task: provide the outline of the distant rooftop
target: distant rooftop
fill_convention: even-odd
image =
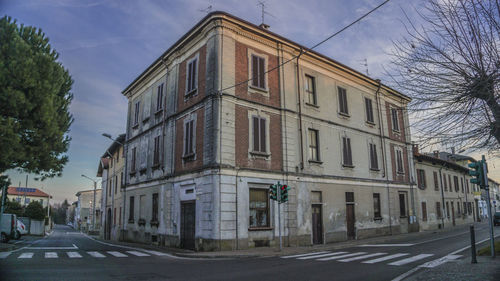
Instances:
[[[9,187],[7,193],[9,195],[22,195],[40,197],[51,197],[50,195],[36,188],[22,187]]]

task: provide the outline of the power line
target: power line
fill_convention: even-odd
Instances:
[[[360,21],[383,6],[391,0],[386,0],[380,4],[358,18],[338,31],[334,33],[325,39],[314,45],[312,47],[305,50],[301,50],[300,54],[293,57],[272,68],[265,72],[264,73],[266,74],[277,69],[295,59],[301,55],[307,53],[321,45],[336,36]],[[220,90],[219,92],[225,91],[234,88],[243,84],[247,83],[253,79],[254,78],[252,78],[237,83],[231,86],[229,86]]]

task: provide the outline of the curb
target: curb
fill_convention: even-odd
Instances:
[[[9,247],[5,247],[4,249],[4,247],[0,248],[0,252],[2,252],[11,251],[15,249],[17,247],[14,245],[10,245]]]

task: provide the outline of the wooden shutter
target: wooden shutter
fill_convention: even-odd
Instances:
[[[197,59],[196,59],[191,63],[193,64],[192,71],[192,83],[191,90],[194,90],[196,88],[197,72]]]
[[[426,206],[426,202],[423,202],[421,203],[422,207],[422,219],[423,221],[427,221],[427,213]]]
[[[259,87],[262,88],[266,88],[265,81],[265,59],[263,58],[259,58]]]
[[[435,190],[439,190],[439,188],[438,175],[436,171],[434,171],[433,174],[434,180],[434,184]]]
[[[371,99],[365,98],[366,112],[366,117],[368,122],[374,122],[373,111],[372,107],[372,103]]]
[[[253,150],[255,151],[259,151],[259,118],[257,117],[253,117]]]
[[[194,120],[192,120],[188,123],[190,124],[189,139],[189,144],[190,144],[189,148],[189,152],[192,153],[194,152]]]
[[[259,58],[253,55],[252,56],[252,85],[258,87],[259,85],[258,76],[258,60]]]
[[[377,155],[376,146],[375,144],[370,144],[370,160],[371,168],[374,169],[378,169],[378,159]]]
[[[262,152],[266,152],[266,120],[263,118],[261,118],[260,121],[260,151]]]
[[[193,65],[194,64],[190,63],[188,65],[188,71],[187,88],[187,93],[189,93],[192,89],[192,73]]]
[[[352,156],[350,142],[350,138],[344,137],[343,138],[343,151],[344,161],[344,165],[351,166],[352,164]]]
[[[348,156],[349,165],[352,165],[353,161],[352,163],[352,154],[351,147],[350,138],[347,138],[347,142]]]

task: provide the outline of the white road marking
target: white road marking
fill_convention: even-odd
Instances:
[[[93,257],[98,258],[105,258],[105,256],[100,253],[96,251],[89,251],[91,252],[86,252]]]
[[[116,257],[128,257],[128,256],[122,253],[115,251],[108,251],[106,252]]]
[[[168,254],[161,252],[150,250],[143,250],[144,252],[158,256],[169,256]]]
[[[433,268],[440,265],[452,260],[454,260],[459,258],[463,255],[448,255],[441,258],[431,261],[430,261],[418,267],[429,268]]]
[[[395,254],[379,258],[366,261],[362,262],[363,263],[371,264],[380,262],[388,260],[393,259],[400,257],[409,255],[409,253],[397,253],[399,254]]]
[[[32,258],[34,254],[35,253],[29,252],[27,253],[23,253],[17,258],[22,259]]]
[[[71,247],[26,247],[25,249],[42,250],[71,250],[78,249],[78,247],[76,247],[73,243],[73,246]]]
[[[366,244],[360,245],[357,247],[407,247],[415,245],[416,244],[406,243],[404,244]]]
[[[338,260],[340,262],[349,262],[358,260],[365,259],[369,258],[384,255],[388,253],[371,253],[373,254],[364,255],[350,258],[346,259]]]
[[[22,240],[20,241],[18,241],[13,244],[16,244],[21,243],[26,241]]]
[[[433,254],[421,254],[415,256],[400,260],[395,262],[389,263],[389,265],[393,265],[398,266],[410,263],[426,258],[435,255]]]
[[[137,256],[151,256],[148,254],[137,251],[126,251],[127,253]]]
[[[327,258],[317,259],[319,261],[326,261],[338,259],[345,258],[353,256],[362,255],[367,253],[365,252],[358,252],[354,253],[348,254],[338,256],[328,257]]]
[[[0,252],[0,259],[4,259],[10,255],[12,253],[10,252]]]
[[[67,252],[68,257],[71,258],[82,258],[82,256],[77,252]]]
[[[317,252],[304,254],[300,254],[288,256],[282,256],[281,258],[287,259],[288,258],[293,258],[305,256],[320,254],[327,253],[331,253],[328,251],[323,251],[321,252]]]
[[[348,253],[346,252],[335,252],[331,253],[317,255],[315,255],[303,257],[296,258],[301,260],[312,259],[324,257],[337,255],[342,254]]]
[[[58,258],[58,256],[56,252],[45,252],[45,258]]]

